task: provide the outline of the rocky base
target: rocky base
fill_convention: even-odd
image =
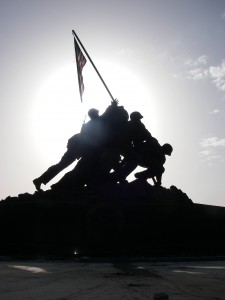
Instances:
[[[119,184],[113,183],[108,183],[100,187],[91,187],[76,188],[69,190],[52,190],[36,192],[32,195],[27,193],[21,194],[17,197],[8,197],[0,202],[0,234],[1,238],[0,255],[18,254],[27,255],[60,255],[71,256],[75,255],[102,256],[151,256],[186,255],[220,255],[225,254],[225,244],[223,240],[225,228],[225,208],[194,204],[188,196],[179,189],[172,185],[170,189],[150,185],[147,181],[137,180],[130,183]]]

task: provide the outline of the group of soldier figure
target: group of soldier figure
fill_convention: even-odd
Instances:
[[[101,184],[110,180],[119,183],[127,183],[126,178],[138,165],[147,169],[134,175],[141,180],[146,180],[151,177],[155,185],[161,185],[162,181],[162,175],[165,170],[163,166],[166,160],[166,155],[170,156],[173,150],[171,145],[167,143],[161,146],[158,141],[154,138],[141,121],[143,117],[139,112],[135,111],[130,114],[130,121],[128,113],[123,106],[119,106],[117,100],[113,100],[112,102],[101,116],[97,109],[92,108],[88,112],[90,120],[82,126],[80,133],[74,135],[68,141],[67,150],[59,162],[49,168],[39,177],[33,180],[33,182],[37,190],[41,190],[41,185],[46,184],[64,169],[77,160],[79,160],[73,170],[65,174],[59,182],[52,186],[53,189],[58,187],[69,188],[86,186],[95,186]]]

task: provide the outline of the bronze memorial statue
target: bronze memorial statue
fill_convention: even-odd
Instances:
[[[144,117],[138,112],[132,112],[130,115],[130,120],[128,120],[129,116],[124,107],[118,105],[118,101],[114,100],[104,113],[100,117],[97,109],[90,109],[88,113],[90,121],[83,125],[80,132],[69,139],[67,146],[67,150],[58,164],[52,166],[39,177],[32,181],[39,192],[41,184],[46,184],[61,171],[77,159],[79,160],[74,169],[68,173],[57,183],[52,188],[57,188],[63,186],[67,188],[82,187],[86,185],[99,185],[107,181],[112,180],[121,183],[126,182],[126,177],[139,165],[148,169],[135,175],[135,177],[142,180],[152,178],[155,185],[161,185],[161,181],[162,175],[165,170],[163,166],[165,162],[165,155],[171,155],[173,149],[171,145],[167,144],[161,146],[146,128],[140,120]]]

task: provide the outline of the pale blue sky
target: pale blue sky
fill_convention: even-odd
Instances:
[[[57,162],[65,150],[67,140],[73,133],[76,127],[72,125],[75,119],[80,121],[84,115],[84,108],[97,104],[88,100],[81,107],[77,86],[76,70],[73,45],[72,28],[76,31],[107,82],[114,96],[118,97],[129,113],[136,107],[144,116],[143,121],[151,132],[161,143],[170,142],[174,148],[174,153],[166,162],[166,171],[163,178],[163,185],[167,187],[174,185],[183,190],[194,202],[225,206],[225,80],[225,2],[221,0],[154,0],[75,1],[11,1],[0,0],[0,35],[1,39],[0,56],[0,112],[1,164],[0,199],[26,192],[33,193],[35,189],[31,181],[43,172],[50,165]],[[84,79],[86,96],[89,87],[94,81],[90,79],[88,66],[85,66]],[[101,99],[98,87],[92,97]],[[75,66],[71,73],[63,71],[68,66]],[[109,65],[120,67],[124,72],[118,72]],[[57,145],[55,152],[51,157],[53,145]],[[65,108],[62,118],[58,113]],[[103,106],[107,106],[110,99],[107,99]],[[59,109],[55,111],[57,104]]]

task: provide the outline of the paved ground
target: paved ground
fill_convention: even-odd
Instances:
[[[95,299],[113,300],[124,299],[139,299],[143,300],[147,299],[192,300],[225,300],[225,261],[205,261],[183,262],[111,262],[92,262],[58,261],[34,260],[18,260],[2,259],[0,262],[0,300],[63,300],[80,299],[84,300]]]

